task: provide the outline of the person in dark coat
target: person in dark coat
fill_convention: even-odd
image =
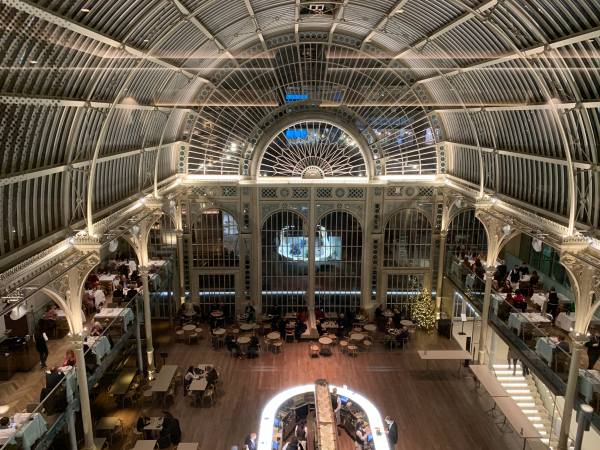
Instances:
[[[585,345],[587,349],[588,359],[588,370],[593,369],[595,364],[600,358],[600,334],[597,330],[592,337],[591,336],[589,341]]]
[[[35,346],[40,358],[40,364],[41,368],[46,368],[46,361],[49,353],[47,343],[48,338],[42,326],[43,322],[40,320],[39,324],[34,333]]]
[[[386,416],[385,420],[387,427],[386,433],[390,449],[395,450],[398,439],[398,430],[397,425],[393,418]]]

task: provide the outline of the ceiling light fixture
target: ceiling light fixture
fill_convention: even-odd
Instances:
[[[89,13],[91,10],[87,8],[82,8],[81,7],[80,12],[85,13]]]

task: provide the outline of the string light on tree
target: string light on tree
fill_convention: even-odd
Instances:
[[[436,317],[435,310],[435,305],[428,290],[424,288],[416,297],[413,308],[413,318],[418,328],[430,332],[435,328]]]

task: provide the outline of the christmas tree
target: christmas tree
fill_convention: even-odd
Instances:
[[[417,295],[413,307],[413,318],[418,328],[422,329],[429,332],[435,328],[436,316],[435,309],[435,305],[428,290],[425,289]]]

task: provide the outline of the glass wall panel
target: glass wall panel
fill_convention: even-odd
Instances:
[[[231,316],[235,311],[235,274],[199,274],[199,293],[200,304],[204,313],[208,313],[212,309],[218,309],[224,312],[227,316]]]
[[[199,268],[218,267],[237,267],[239,263],[239,228],[233,216],[227,212],[216,209],[210,209],[202,212],[199,218],[192,225],[191,231],[192,245],[193,267]]]
[[[261,234],[262,258],[262,303],[264,311],[276,310],[284,312],[288,310],[296,310],[306,306],[305,296],[308,285],[308,261],[309,257],[308,238],[304,229],[304,219],[298,214],[292,211],[279,211],[268,217],[263,226]]]
[[[315,305],[325,310],[356,308],[360,307],[361,290],[362,240],[362,229],[356,218],[349,213],[341,211],[336,211],[328,214],[322,218],[317,226],[315,240]]]
[[[429,267],[431,255],[431,225],[425,215],[418,211],[413,209],[406,209],[400,211],[393,215],[386,225],[384,239],[384,266],[389,267]]]
[[[386,308],[399,312],[404,317],[412,317],[412,311],[413,299],[421,290],[423,282],[423,274],[388,274],[387,279],[386,304]]]

